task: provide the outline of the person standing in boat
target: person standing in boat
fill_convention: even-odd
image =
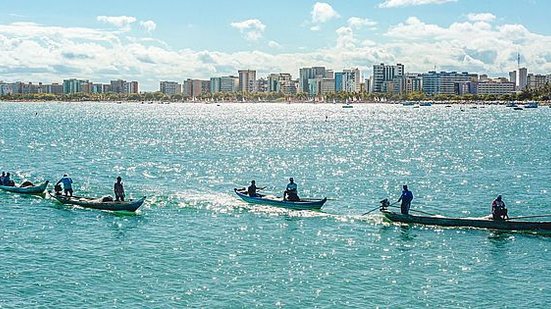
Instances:
[[[403,185],[403,188],[402,193],[400,197],[397,202],[401,202],[401,213],[404,214],[409,214],[410,206],[411,206],[411,202],[413,199],[413,194],[410,190],[409,192],[407,185]]]
[[[498,195],[494,201],[493,200],[491,208],[492,218],[495,220],[505,220],[509,219],[508,212],[508,211],[505,204],[502,199],[502,195]]]
[[[73,194],[72,183],[73,183],[72,179],[66,174],[64,174],[62,178],[55,184],[58,185],[61,183],[63,184],[63,189],[66,197],[67,196],[71,196],[72,198]]]
[[[289,180],[289,184],[288,184],[284,193],[284,200],[295,201],[300,201],[300,199],[298,196],[298,188],[296,183],[295,183],[293,178],[291,177]]]
[[[256,185],[256,183],[254,179],[253,181],[252,179],[251,184],[247,189],[247,192],[250,197],[260,197],[261,195],[257,193],[257,190],[264,190],[265,188],[266,187],[258,188]]]
[[[116,201],[124,201],[125,195],[123,186],[122,179],[119,175],[116,179],[117,181],[114,185],[115,202]]]

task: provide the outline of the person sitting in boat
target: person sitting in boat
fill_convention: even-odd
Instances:
[[[290,181],[286,188],[286,189],[284,193],[284,200],[295,201],[300,201],[300,199],[298,195],[297,184],[295,183],[293,178],[290,178],[289,181]]]
[[[492,210],[492,218],[495,220],[504,220],[509,219],[508,212],[504,202],[503,203],[502,196],[498,194],[497,198],[492,202],[491,212]]]
[[[397,202],[401,202],[401,213],[404,214],[408,214],[410,209],[411,203],[413,199],[413,194],[410,190],[409,192],[407,185],[403,185],[403,190],[401,195]]]
[[[9,172],[8,172],[3,179],[3,185],[6,186],[15,186],[15,185],[14,181],[10,179],[11,176]]]
[[[73,194],[72,183],[73,183],[72,179],[66,174],[64,174],[62,178],[55,184],[58,185],[61,183],[63,184],[63,188],[64,190],[65,196],[71,196],[72,198]]]
[[[256,183],[254,179],[253,181],[252,179],[251,184],[247,189],[247,192],[250,197],[260,197],[261,195],[257,193],[257,190],[261,190],[265,189],[265,187],[259,188],[256,185]]]
[[[1,176],[0,177],[0,185],[3,185],[3,183],[5,176],[5,172],[2,172]]]
[[[122,179],[119,175],[116,179],[117,181],[114,185],[115,201],[124,201],[125,195],[123,186]]]

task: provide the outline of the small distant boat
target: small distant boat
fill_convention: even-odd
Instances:
[[[134,212],[144,203],[146,196],[138,200],[118,201],[105,201],[101,198],[91,198],[74,196],[72,197],[67,197],[63,195],[56,195],[49,192],[49,195],[55,199],[62,204],[67,205],[75,205],[80,207],[100,210],[115,211],[123,211]]]
[[[522,107],[514,107],[513,110],[521,111],[524,110]]]
[[[349,104],[345,104],[347,105],[343,105],[342,108],[353,108],[353,106]]]
[[[250,197],[244,189],[234,189],[235,193],[243,200],[248,203],[273,206],[296,210],[320,210],[327,200],[327,198],[319,199],[302,199],[299,201],[289,201],[278,198],[273,196],[269,196],[265,195],[257,197]]]
[[[22,187],[18,186],[0,186],[0,190],[2,190],[15,193],[24,194],[43,194],[46,190],[49,183],[49,181],[46,181],[39,185],[38,185]]]
[[[422,102],[418,105],[420,106],[427,107],[432,106],[432,103],[430,102],[425,101],[423,102]]]
[[[451,108],[453,106],[449,105],[444,106],[447,108]]]
[[[415,103],[410,101],[405,101],[401,104],[404,106],[414,106]]]
[[[505,107],[514,108],[514,107],[518,107],[518,106],[517,104],[513,102],[510,102],[506,104]]]
[[[538,108],[538,103],[536,102],[526,102],[528,103],[524,104],[524,108],[526,109],[531,108]]]
[[[420,216],[407,214],[407,215],[386,210],[381,210],[384,217],[388,220],[395,222],[414,224],[451,227],[467,227],[491,229],[513,231],[515,230],[520,231],[551,231],[551,222],[539,222],[504,220],[493,220],[490,216],[478,218],[452,218],[440,216]]]
[[[412,107],[415,108],[420,108],[420,105],[418,104],[416,104]]]

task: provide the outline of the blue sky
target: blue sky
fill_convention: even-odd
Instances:
[[[521,52],[524,66],[537,73],[551,73],[551,22],[548,15],[551,10],[551,1],[536,0],[354,0],[319,1],[291,0],[267,1],[164,1],[126,0],[112,1],[98,0],[84,4],[61,0],[54,1],[20,0],[4,7],[0,15],[0,80],[12,81],[17,80],[53,82],[72,77],[104,82],[114,78],[139,80],[144,90],[156,90],[159,80],[179,80],[233,74],[240,68],[256,68],[261,76],[273,72],[289,72],[296,76],[300,66],[324,65],[337,70],[349,67],[359,67],[367,77],[373,64],[400,62],[406,64],[406,71],[422,72],[436,68],[440,70],[463,70],[500,76],[515,68],[515,53]]]

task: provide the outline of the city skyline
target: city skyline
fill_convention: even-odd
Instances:
[[[551,9],[551,4],[543,1],[486,1],[482,3],[470,0],[376,0],[370,1],[312,1],[267,3],[259,7],[257,2],[243,1],[237,5],[215,0],[208,9],[195,2],[174,3],[161,1],[154,7],[145,1],[120,1],[115,4],[101,1],[85,10],[70,6],[68,1],[58,1],[54,4],[35,1],[22,1],[11,5],[0,16],[0,80],[11,81],[19,80],[53,82],[66,78],[80,78],[93,80],[138,79],[142,90],[151,91],[158,89],[160,80],[182,81],[188,78],[208,79],[213,76],[235,75],[238,70],[252,69],[257,71],[257,76],[266,76],[271,73],[289,72],[295,77],[300,67],[323,66],[337,70],[358,67],[366,77],[372,75],[372,66],[381,63],[405,63],[409,72],[446,71],[466,71],[495,76],[508,76],[508,72],[517,69],[517,53],[522,54],[521,65],[536,73],[551,73],[551,28],[545,14]]]

